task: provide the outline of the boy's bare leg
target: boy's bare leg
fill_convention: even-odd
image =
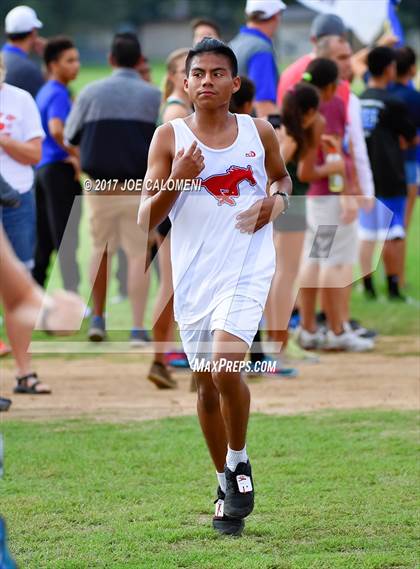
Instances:
[[[213,381],[211,372],[195,372],[194,376],[197,386],[197,410],[200,423],[210,454],[217,471],[220,473],[224,471],[224,467],[227,451],[227,440],[224,420],[221,412],[220,399],[219,393]]]

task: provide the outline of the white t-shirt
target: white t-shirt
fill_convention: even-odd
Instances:
[[[39,137],[44,138],[45,135],[42,127],[40,115],[35,102],[31,95],[26,91],[11,85],[4,83],[0,85],[0,135],[10,135],[12,139],[23,142]],[[33,168],[29,165],[22,164],[10,157],[0,146],[0,173],[9,184],[20,193],[24,193],[30,190],[33,184],[34,178]]]
[[[224,299],[238,295],[255,299],[264,309],[275,268],[275,253],[273,241],[273,227],[271,222],[252,235],[241,233],[236,227],[238,214],[252,206],[255,202],[267,196],[267,177],[265,169],[265,151],[253,119],[246,115],[236,115],[239,133],[236,140],[230,147],[222,149],[211,149],[198,140],[182,118],[171,121],[175,136],[175,154],[183,147],[186,151],[196,139],[204,157],[205,168],[200,175],[202,185],[199,191],[181,193],[169,214],[172,223],[171,240],[171,254],[174,290],[174,310],[176,320],[181,324],[193,324],[211,312]]]

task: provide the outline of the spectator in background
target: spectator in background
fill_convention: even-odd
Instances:
[[[34,98],[44,82],[44,78],[39,66],[29,59],[28,55],[33,51],[40,51],[43,42],[38,35],[38,29],[42,28],[42,23],[38,18],[36,12],[31,8],[27,6],[17,6],[10,11],[6,16],[5,21],[5,30],[7,38],[7,42],[2,49],[6,71],[7,69],[5,82],[28,91]]]
[[[301,57],[289,66],[282,72],[278,86],[277,95],[277,101],[280,108],[285,93],[300,81],[310,62],[318,56],[323,57],[326,56],[315,53],[322,39],[323,45],[327,44],[329,49],[333,50],[336,45],[340,45],[346,41],[346,29],[343,22],[340,17],[332,14],[319,14],[314,19],[311,26],[310,34],[310,38],[314,48],[312,52]],[[338,97],[340,92],[336,92]],[[349,91],[349,86],[346,90]]]
[[[79,270],[76,257],[78,242],[78,232],[81,213],[81,201],[76,199],[82,192],[79,181],[80,173],[79,157],[76,149],[65,144],[64,139],[64,126],[72,104],[68,87],[69,83],[76,78],[80,68],[79,54],[71,39],[63,36],[50,39],[45,46],[44,59],[50,79],[39,91],[36,100],[41,116],[43,128],[47,135],[43,142],[41,162],[37,165],[36,184],[37,226],[37,242],[33,275],[37,283],[44,287],[51,255],[55,249],[58,253],[64,289],[77,292],[79,284]]]
[[[416,127],[418,135],[420,128],[420,93],[410,85],[416,75],[416,55],[413,49],[409,45],[395,50],[396,57],[397,75],[396,82],[392,85],[391,90],[392,94],[399,98],[406,104],[410,118]],[[416,146],[414,145],[404,151],[405,171],[407,187],[407,199],[404,223],[406,230],[409,226],[416,200],[419,182],[419,175],[418,166],[416,158],[417,152]]]
[[[118,265],[116,273],[116,277],[118,282],[118,294],[110,300],[112,304],[118,304],[124,301],[128,296],[128,267],[126,255],[121,247],[117,250],[117,259]],[[143,56],[136,68],[141,78],[148,83],[152,83],[152,72],[150,63],[147,57]]]
[[[221,39],[221,35],[219,26],[212,20],[207,18],[197,18],[192,21],[191,26],[193,34],[193,46],[200,42],[204,37],[208,37],[217,39]]]
[[[141,60],[137,68],[141,78],[145,81],[149,83],[152,83],[152,72],[149,60],[147,57],[142,56]]]
[[[241,75],[241,85],[239,90],[233,93],[230,104],[230,112],[234,113],[251,115],[253,111],[255,92],[255,84],[248,78]],[[249,372],[249,377],[257,376],[261,375],[260,370],[262,361],[268,361],[272,358],[262,350],[262,338],[260,328],[258,328],[254,338],[253,343],[250,349],[250,356],[251,368]],[[298,375],[297,369],[283,366],[276,354],[276,368],[272,374],[283,377],[292,378]],[[265,313],[267,320],[267,325],[269,331],[278,329],[270,327],[271,320],[269,296],[266,307]],[[272,339],[278,340],[278,337]]]
[[[35,202],[33,192],[34,174],[32,166],[38,163],[41,157],[41,142],[44,134],[39,113],[34,100],[28,92],[4,82],[5,70],[1,54],[0,57],[0,125],[0,171],[5,181],[20,193],[20,204],[16,207],[5,207],[2,211],[3,226],[16,255],[29,271],[34,267],[35,230]],[[36,394],[50,393],[49,387],[40,383],[31,366],[31,360],[28,351],[31,335],[30,331],[22,329],[6,310],[5,315],[6,330],[17,365],[17,385],[14,392]]]
[[[348,296],[347,288],[351,285],[353,267],[356,263],[358,251],[357,232],[357,218],[358,204],[352,195],[354,181],[346,165],[343,143],[346,124],[345,108],[341,99],[335,96],[338,73],[338,66],[329,59],[317,58],[310,63],[303,77],[318,89],[321,103],[319,109],[325,120],[325,132],[322,136],[323,146],[314,148],[316,171],[300,172],[300,181],[311,181],[306,202],[307,212],[307,227],[304,249],[304,261],[301,271],[301,327],[298,333],[298,340],[302,348],[311,349],[321,347],[327,350],[340,350],[358,352],[373,349],[373,341],[356,336],[346,319],[347,315],[344,310],[345,300]],[[326,335],[317,330],[315,312],[318,287],[320,291],[328,325]],[[334,188],[328,179],[331,174],[339,174],[343,183],[341,188]],[[327,154],[332,150],[342,158],[336,161],[328,161]]]
[[[361,256],[365,264],[362,268],[365,291],[369,297],[375,298],[376,294],[372,279],[372,259],[376,241],[385,238],[383,257],[387,279],[389,299],[394,300],[406,300],[400,291],[400,276],[403,272],[405,243],[405,214],[407,190],[404,166],[404,156],[400,146],[400,136],[409,146],[415,142],[416,128],[410,119],[407,106],[387,90],[396,77],[396,58],[394,50],[387,47],[376,47],[369,53],[368,62],[370,77],[368,88],[361,96],[362,118],[367,146],[374,179],[376,197],[393,213],[390,226],[384,218],[384,208],[377,205],[369,212],[361,211],[360,217],[362,242],[362,251]]]
[[[276,55],[273,44],[273,39],[280,24],[281,13],[287,6],[280,0],[247,0],[245,11],[247,18],[247,25],[242,27],[238,35],[231,41],[230,46],[234,51],[238,61],[240,75],[249,77],[255,85],[256,91],[254,106],[258,117],[265,117],[270,114],[278,114],[279,110],[276,104],[276,93],[279,76],[277,66]]]
[[[131,339],[133,346],[142,345],[149,340],[143,325],[148,283],[145,277],[146,255],[147,246],[142,241],[142,234],[137,225],[138,194],[122,191],[125,180],[142,180],[146,171],[149,146],[155,130],[160,104],[160,93],[158,89],[142,80],[137,70],[141,59],[140,45],[135,34],[123,33],[114,36],[109,61],[114,70],[110,77],[90,84],[81,91],[73,106],[65,127],[65,137],[72,145],[80,146],[81,168],[91,177],[93,191],[86,194],[89,213],[89,221],[94,250],[92,258],[91,275],[93,287],[93,315],[88,337],[92,341],[102,341],[106,336],[104,313],[107,293],[107,266],[119,245],[125,250],[128,262],[128,291],[132,306],[133,320]],[[95,192],[95,181],[111,181],[116,179],[120,182],[112,191]]]
[[[157,228],[159,249],[158,256],[160,280],[159,287],[155,302],[153,318],[154,325],[153,330],[153,341],[163,344],[173,342],[175,325],[173,306],[173,296],[172,269],[170,255],[170,235],[171,223],[168,216]],[[162,124],[178,118],[185,118],[193,112],[191,104],[187,94],[184,89],[184,81],[186,77],[185,61],[190,49],[180,48],[169,55],[166,62],[167,71],[165,81],[163,96],[163,102],[158,123]],[[165,364],[165,354],[163,349],[155,352],[154,360],[148,374],[148,379],[161,389],[166,388],[175,388],[177,383]],[[186,360],[185,354],[172,352],[174,358]],[[184,367],[189,367],[187,360]]]
[[[285,93],[281,113],[281,127],[277,130],[281,151],[293,184],[293,192],[290,198],[290,206],[286,216],[282,216],[274,221],[274,241],[277,257],[276,270],[272,283],[266,311],[268,329],[271,331],[271,339],[282,342],[282,351],[289,359],[310,362],[318,361],[317,357],[300,348],[293,338],[289,338],[288,328],[296,297],[296,282],[301,263],[306,227],[306,194],[309,188],[309,183],[300,181],[300,175],[305,172],[307,180],[316,178],[318,170],[314,160],[325,126],[325,121],[319,111],[320,99],[317,89],[304,80]]]
[[[361,194],[369,198],[374,197],[374,190],[373,177],[368,156],[361,117],[361,105],[357,96],[349,90],[347,94],[343,97],[344,91],[343,87],[339,92],[339,87],[346,83],[348,88],[352,73],[352,66],[351,62],[352,54],[352,49],[348,41],[332,41],[326,38],[318,42],[316,49],[316,55],[319,57],[330,59],[336,63],[339,71],[339,82],[336,94],[341,97],[346,107],[347,123],[347,132],[345,136],[345,143],[350,146],[349,150],[353,159],[353,166],[356,170],[357,177],[355,181]]]

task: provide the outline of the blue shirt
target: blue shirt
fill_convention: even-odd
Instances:
[[[18,47],[6,43],[2,48],[2,53],[6,69],[5,82],[25,90],[29,92],[34,97],[45,82],[40,67],[29,58],[27,53]]]
[[[415,125],[419,134],[420,128],[420,93],[415,89],[400,83],[395,83],[390,88],[391,93],[406,104],[410,118]],[[418,147],[413,146],[404,152],[404,157],[406,161],[416,161]]]
[[[71,99],[68,89],[62,84],[55,80],[49,80],[40,90],[35,98],[41,115],[42,125],[46,134],[45,138],[42,145],[42,157],[37,167],[38,168],[47,164],[64,160],[70,155],[60,146],[56,142],[51,136],[49,131],[48,122],[52,119],[60,119],[64,124],[71,109]]]
[[[255,54],[249,59],[248,66],[248,77],[252,80],[255,85],[256,89],[255,99],[257,102],[262,101],[271,101],[276,104],[277,90],[277,85],[279,77],[276,62],[271,52],[261,52]],[[239,33],[253,35],[263,39],[273,50],[273,44],[271,39],[265,34],[259,30],[252,28],[242,26]]]

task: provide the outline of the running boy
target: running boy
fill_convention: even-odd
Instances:
[[[169,215],[172,223],[171,251],[174,291],[174,309],[184,348],[193,370],[202,357],[215,364],[215,371],[195,372],[198,392],[197,410],[202,430],[215,466],[219,483],[213,527],[221,533],[240,534],[244,526],[243,518],[250,514],[254,505],[254,491],[250,464],[246,449],[246,434],[249,415],[250,392],[238,369],[251,345],[263,312],[275,267],[275,256],[271,221],[288,208],[287,194],[291,192],[291,181],[285,168],[274,131],[269,122],[244,115],[234,115],[229,112],[230,98],[240,87],[235,54],[220,40],[205,38],[190,51],[187,57],[185,87],[196,112],[183,119],[177,119],[161,126],[156,132],[150,148],[147,174],[143,187],[147,187],[156,181],[202,179],[201,189],[197,192],[178,192],[160,191],[142,196],[138,222],[148,231]],[[271,195],[267,196],[267,178]]]

